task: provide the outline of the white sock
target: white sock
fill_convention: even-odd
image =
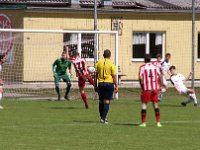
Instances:
[[[3,96],[3,95],[4,94],[0,93],[0,102],[1,100]]]
[[[190,95],[193,100],[194,100],[194,104],[197,104],[198,103],[195,93],[191,94]]]
[[[0,92],[0,103],[1,101],[3,96],[2,92],[1,94]],[[1,102],[0,104],[1,107]]]

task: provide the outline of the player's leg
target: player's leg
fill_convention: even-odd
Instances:
[[[66,74],[62,76],[64,82],[66,82],[67,88],[66,86],[66,91],[64,97],[65,99],[70,100],[69,95],[68,97],[71,87],[71,82],[69,76]]]
[[[56,73],[56,75],[54,75],[54,79],[55,89],[58,96],[58,100],[60,100],[60,92],[59,85],[60,75],[59,77]]]
[[[188,104],[193,102],[193,100],[190,96],[188,99],[188,100],[185,101],[181,103],[182,106],[186,106]]]
[[[87,100],[87,98],[86,94],[84,90],[85,84],[85,80],[81,77],[79,77],[78,80],[79,91],[81,95],[83,101],[85,105],[85,108],[88,109],[89,108]]]
[[[104,101],[103,101],[104,103],[102,116],[102,120],[103,120],[105,124],[108,124],[107,119],[106,119],[108,114],[110,105],[110,101],[113,97],[114,88],[114,84],[105,83],[101,83],[105,85],[103,86],[104,88]]]
[[[191,98],[191,100],[192,98],[194,102],[194,106],[198,106],[198,101],[196,97],[195,91],[191,89],[187,89],[187,92]]]
[[[189,99],[181,103],[182,106],[186,106],[188,104],[193,102],[194,101],[190,95],[190,93],[189,93],[187,88],[185,87],[186,88],[182,88],[180,92],[180,94],[188,98]]]
[[[147,107],[147,103],[146,102],[142,102],[141,115],[141,121],[142,123],[138,126],[142,127],[146,127],[146,121]]]
[[[103,123],[105,121],[102,119],[104,104],[104,88],[102,84],[99,84],[98,87],[99,103],[99,113],[101,122]]]
[[[87,78],[89,83],[94,86],[94,82],[93,78],[89,75]]]
[[[79,90],[83,101],[85,105],[85,108],[88,109],[89,108],[87,100],[87,98],[86,94],[84,90],[84,87],[79,87]]]
[[[158,104],[158,91],[154,90],[156,91],[152,91],[151,96],[151,98],[152,100],[155,113],[156,120],[157,124],[157,127],[162,127],[162,125],[160,123],[160,110]]]
[[[142,91],[141,96],[141,103],[142,101],[141,108],[141,121],[142,123],[138,126],[141,127],[146,127],[146,120],[147,108],[147,104],[150,100],[150,96],[149,93],[150,95],[149,91]]]
[[[1,79],[0,81],[0,102],[1,102],[3,95],[3,83]],[[3,109],[3,105],[2,107],[0,103],[0,109]]]
[[[158,104],[158,102],[154,101],[153,102],[153,103],[155,114],[157,125],[157,127],[162,127],[161,123],[160,122],[160,110]]]
[[[99,100],[99,113],[101,122],[105,121],[102,119],[103,112],[104,104],[103,100]]]
[[[198,105],[198,99],[197,101],[196,95],[194,91],[194,90],[186,88],[184,88],[181,90],[181,94],[187,96],[188,98],[188,100],[184,102],[181,103],[182,106],[186,106],[188,104],[194,102],[194,106],[197,107]]]

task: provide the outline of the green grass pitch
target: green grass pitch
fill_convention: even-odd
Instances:
[[[186,107],[181,107],[180,103],[187,98],[178,95],[173,89],[170,89],[166,95],[163,102],[160,104],[162,129],[157,127],[156,128],[154,112],[151,104],[148,105],[147,118],[147,128],[140,128],[137,126],[140,121],[140,100],[139,102],[140,91],[136,89],[120,89],[120,99],[112,102],[108,118],[109,120],[109,125],[103,125],[99,123],[98,105],[98,101],[90,100],[89,99],[90,109],[85,111],[83,103],[80,99],[72,101],[30,101],[7,99],[3,101],[4,110],[0,110],[0,150],[130,150],[196,150],[200,148],[200,108],[194,108],[193,104],[191,104]],[[199,93],[200,89],[197,89],[197,93]]]

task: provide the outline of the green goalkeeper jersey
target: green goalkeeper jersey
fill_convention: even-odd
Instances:
[[[53,73],[57,73],[58,75],[62,75],[66,74],[66,70],[69,69],[71,69],[71,61],[67,59],[65,60],[64,60],[61,58],[58,59],[54,62],[52,66],[53,72]]]

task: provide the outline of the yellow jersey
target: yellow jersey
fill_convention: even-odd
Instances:
[[[104,82],[113,83],[113,77],[111,76],[116,75],[116,68],[114,64],[112,63],[110,59],[105,58],[100,60],[99,60],[96,65],[96,69],[98,74],[98,82],[100,83]]]

